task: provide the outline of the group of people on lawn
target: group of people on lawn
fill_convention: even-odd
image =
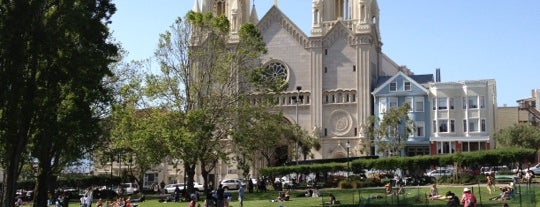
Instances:
[[[476,198],[469,188],[464,188],[463,193],[460,200],[455,194],[450,191],[444,195],[439,194],[438,189],[436,184],[432,184],[429,191],[428,200],[448,200],[447,206],[459,206],[460,204],[466,207],[476,207]],[[500,187],[501,193],[498,195],[490,199],[491,200],[505,201],[513,197],[514,191],[514,183],[512,182],[506,186]],[[385,195],[393,195],[395,194],[393,190],[392,185],[389,183],[385,185]],[[488,179],[488,183],[489,194],[494,187],[493,180]],[[400,186],[400,190],[397,191],[399,195],[401,190],[403,193],[402,186]],[[502,206],[508,206],[505,202]]]
[[[476,207],[476,198],[469,188],[464,188],[462,197],[460,200],[451,192],[449,192],[445,195],[440,195],[438,192],[437,185],[433,184],[430,189],[430,192],[427,199],[434,200],[439,200],[443,199],[444,200],[448,199],[448,206],[458,206],[460,202],[464,207]],[[511,181],[510,184],[506,186],[500,187],[501,193],[498,195],[490,199],[491,200],[505,201],[512,198],[514,193],[514,185]],[[503,202],[503,206],[507,206],[509,205]],[[487,188],[490,188],[489,184]],[[491,191],[488,192],[491,194]],[[459,200],[459,203],[456,201]]]

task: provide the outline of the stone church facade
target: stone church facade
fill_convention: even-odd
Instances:
[[[408,69],[399,66],[381,51],[382,44],[379,31],[379,8],[376,0],[312,0],[312,24],[310,34],[306,34],[280,10],[276,2],[260,19],[251,0],[195,0],[192,10],[196,12],[211,12],[217,15],[225,15],[231,23],[230,40],[233,44],[238,41],[237,32],[242,24],[249,22],[257,25],[269,52],[261,58],[261,62],[272,75],[284,77],[289,87],[280,95],[278,106],[282,111],[285,117],[291,124],[297,124],[319,140],[322,149],[312,151],[312,158],[319,159],[352,157],[371,155],[375,155],[373,142],[365,137],[367,120],[373,113],[373,97],[371,93],[376,86],[379,77],[392,76],[401,71],[405,74],[413,74]],[[234,177],[241,174],[233,165],[221,166],[215,178]],[[253,164],[255,169],[266,165],[262,159]],[[288,160],[294,161],[294,155],[290,154]],[[257,176],[255,171],[252,175]]]
[[[349,152],[351,157],[374,154],[370,142],[365,136],[366,122],[369,116],[373,114],[373,98],[371,93],[380,76],[391,76],[401,71],[410,74],[408,70],[400,67],[381,51],[382,44],[379,31],[379,10],[376,0],[352,0],[334,1],[314,0],[312,6],[312,26],[310,35],[306,34],[275,5],[258,21],[257,25],[268,48],[268,54],[261,58],[264,65],[270,65],[279,64],[286,78],[289,88],[285,91],[279,104],[287,119],[293,124],[297,124],[320,140],[322,148],[318,151],[313,151],[314,158],[319,159],[347,157],[346,145],[349,144]],[[296,104],[296,96],[303,98]]]

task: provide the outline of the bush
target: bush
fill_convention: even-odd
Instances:
[[[338,185],[339,188],[342,189],[349,189],[353,188],[353,187],[352,183],[346,180],[341,180]]]
[[[373,187],[382,186],[382,183],[377,180],[378,179],[369,178],[364,180],[359,183],[360,187]]]

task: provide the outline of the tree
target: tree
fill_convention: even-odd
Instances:
[[[15,184],[20,172],[22,159],[26,154],[38,160],[38,167],[34,206],[46,206],[49,182],[68,164],[74,162],[91,151],[100,131],[98,123],[99,119],[95,112],[101,104],[108,101],[107,89],[103,85],[102,79],[111,74],[108,67],[116,58],[118,47],[108,41],[110,33],[106,27],[116,7],[107,0],[91,1],[1,1],[0,6],[0,92],[0,140],[2,156],[2,165],[6,172],[4,180],[2,206],[12,206],[16,188]]]
[[[110,162],[113,158],[120,157],[119,162],[130,163],[126,175],[142,186],[143,179],[146,171],[156,166],[156,163],[161,163],[170,152],[166,140],[161,131],[162,125],[166,124],[166,120],[163,117],[167,115],[166,110],[158,108],[149,107],[149,103],[145,100],[145,94],[144,79],[146,74],[142,72],[149,62],[146,59],[141,61],[135,61],[119,66],[115,71],[115,79],[111,83],[115,96],[110,115],[106,120],[110,131],[109,139],[103,143],[102,147],[99,153],[101,163]]]
[[[540,128],[527,124],[516,124],[509,127],[498,131],[494,135],[495,140],[502,146],[511,147],[530,148],[538,150],[540,149]]]
[[[214,169],[219,160],[227,162],[232,151],[233,140],[229,139],[233,129],[237,129],[238,117],[239,108],[246,106],[243,102],[248,101],[249,89],[256,87],[262,88],[260,83],[252,84],[256,80],[259,64],[258,57],[267,51],[261,37],[254,25],[250,24],[243,25],[238,33],[239,41],[235,43],[229,42],[229,22],[225,16],[214,16],[210,13],[199,13],[189,12],[184,20],[179,17],[171,29],[160,36],[159,47],[155,54],[161,69],[160,74],[150,74],[147,79],[147,97],[154,102],[157,108],[166,109],[169,124],[163,125],[162,132],[166,133],[171,153],[171,159],[182,160],[187,174],[188,191],[193,191],[193,178],[197,164],[201,167],[201,172],[206,185],[209,172]]]
[[[375,132],[377,136],[378,152],[382,152],[388,155],[399,155],[401,150],[404,148],[406,139],[410,133],[414,131],[414,124],[409,118],[408,114],[410,107],[407,103],[403,105],[395,108],[391,108],[387,110],[382,119],[378,124],[378,127],[374,128]]]

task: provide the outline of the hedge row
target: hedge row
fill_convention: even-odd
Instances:
[[[506,148],[500,149],[486,150],[471,152],[459,153],[440,155],[431,155],[408,157],[394,157],[374,159],[363,159],[351,160],[350,164],[352,172],[359,173],[366,169],[391,170],[399,169],[412,170],[423,170],[431,168],[435,166],[442,166],[455,165],[463,167],[468,167],[472,169],[477,169],[481,166],[487,166],[504,165],[517,162],[530,162],[535,160],[536,150],[532,149]],[[313,173],[326,173],[343,171],[347,171],[347,163],[328,163],[326,164],[298,165],[288,166],[270,167],[261,169],[260,173],[264,176],[274,177],[294,173],[306,174]]]

